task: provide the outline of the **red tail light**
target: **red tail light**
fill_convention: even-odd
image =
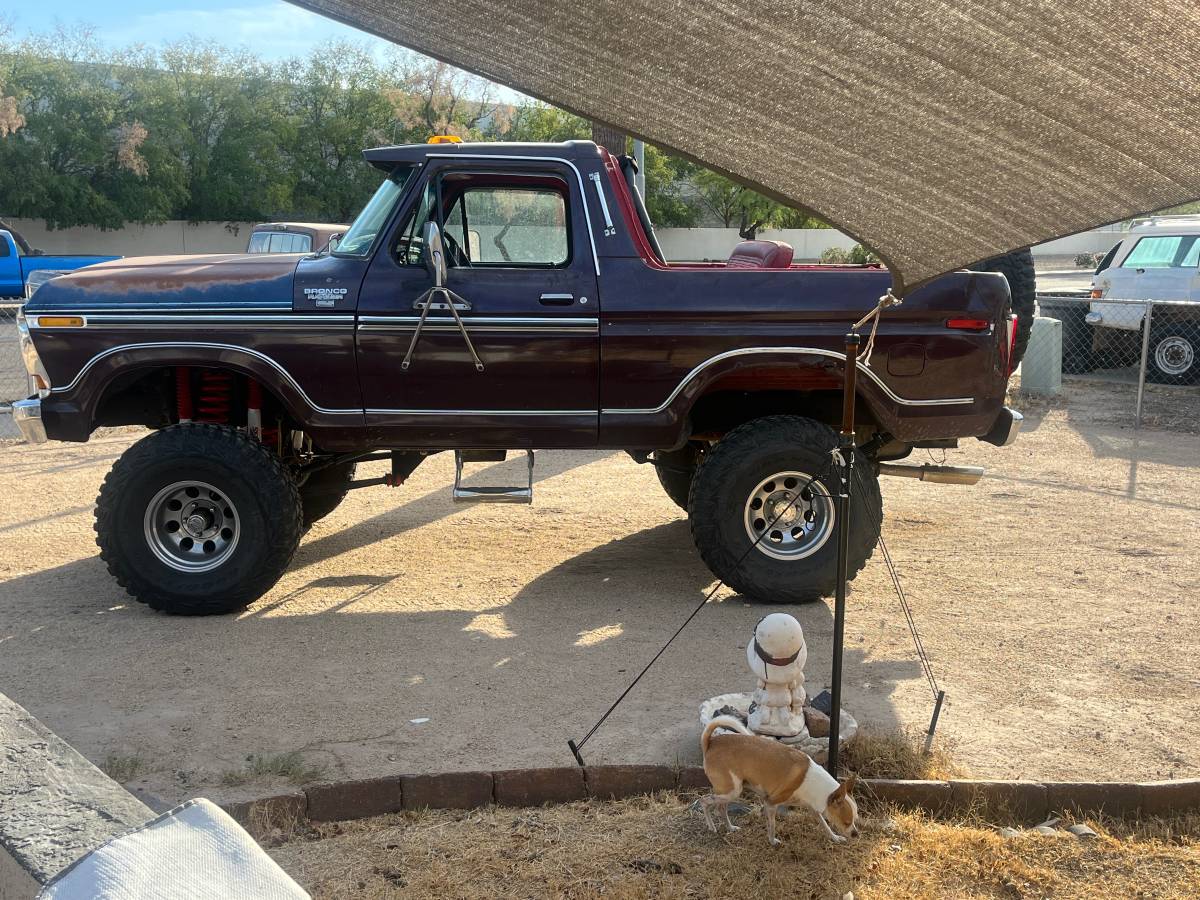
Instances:
[[[985,331],[989,330],[991,326],[991,322],[986,319],[962,318],[954,318],[947,320],[946,325],[949,328],[958,330],[979,331]]]

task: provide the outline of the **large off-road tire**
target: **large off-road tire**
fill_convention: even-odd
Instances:
[[[1027,347],[1036,310],[1036,275],[1033,257],[1030,249],[1023,249],[1002,256],[991,258],[971,268],[976,271],[1003,273],[1008,280],[1012,301],[1012,311],[1017,317],[1017,330],[1012,369],[1022,360]]]
[[[782,415],[756,419],[730,432],[706,453],[691,485],[689,512],[693,537],[700,554],[714,575],[744,595],[765,602],[793,603],[814,601],[833,594],[836,586],[837,531],[835,501],[838,481],[831,462],[831,450],[837,446],[836,433],[826,425],[806,418]],[[868,461],[858,453],[855,460],[855,480],[852,491],[848,573],[852,579],[868,561],[878,540],[882,506],[877,476]],[[798,492],[802,498],[794,506],[787,505]]]
[[[689,444],[680,449],[668,451],[659,450],[654,452],[654,463],[659,481],[668,497],[685,512],[687,513],[691,484],[702,457],[702,451],[698,445]]]
[[[1155,321],[1152,316],[1147,365],[1147,379],[1155,383],[1192,385],[1200,384],[1200,323],[1194,322],[1175,323],[1167,321]],[[1155,313],[1164,308],[1159,306]]]
[[[311,474],[299,489],[302,507],[303,527],[307,529],[314,523],[333,512],[347,496],[356,471],[356,464],[351,462],[328,466]]]
[[[97,500],[95,527],[100,554],[118,583],[135,599],[157,610],[178,615],[203,615],[234,612],[254,602],[275,584],[293,557],[302,533],[300,497],[293,477],[273,453],[237,430],[213,425],[183,423],[151,434],[126,450],[106,477]]]

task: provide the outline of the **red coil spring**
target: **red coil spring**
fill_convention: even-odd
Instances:
[[[193,417],[193,409],[190,376],[188,367],[176,367],[175,380],[177,415],[179,421],[191,421]]]
[[[195,421],[219,424],[229,424],[232,410],[233,378],[231,373],[217,370],[199,369],[199,394],[195,414]]]

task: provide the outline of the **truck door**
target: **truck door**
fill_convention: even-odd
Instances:
[[[592,445],[596,442],[598,417],[599,335],[597,269],[583,197],[574,170],[560,162],[505,161],[488,157],[431,164],[425,187],[401,215],[370,265],[360,296],[357,350],[367,424],[382,429],[388,441],[410,446],[519,448]],[[433,283],[422,258],[421,233],[430,219],[440,223],[448,268],[447,287],[464,301],[458,312],[484,368],[479,372],[450,311],[432,309],[414,347],[421,302]],[[400,364],[412,348],[408,369]]]

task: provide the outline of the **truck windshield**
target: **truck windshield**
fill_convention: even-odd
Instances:
[[[372,248],[379,233],[386,225],[409,180],[418,167],[411,165],[402,165],[396,167],[380,186],[341,239],[333,253],[338,256],[366,256]]]

